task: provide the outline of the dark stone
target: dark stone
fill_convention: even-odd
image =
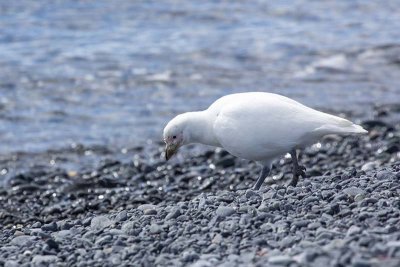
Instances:
[[[215,165],[218,167],[226,168],[231,167],[235,165],[235,159],[233,157],[229,156],[227,157],[225,157],[217,161],[216,161]]]
[[[48,244],[49,249],[53,249],[58,250],[59,248],[59,246],[57,242],[52,239],[47,239],[46,242],[47,246]]]
[[[57,231],[58,227],[57,228],[57,223],[55,222],[51,222],[53,223],[45,224],[40,228],[44,231],[48,231],[53,232]]]

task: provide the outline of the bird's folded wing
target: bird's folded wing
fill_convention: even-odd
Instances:
[[[276,98],[264,97],[238,100],[224,105],[220,110],[213,127],[215,136],[223,147],[236,156],[253,159],[261,158],[269,156],[277,156],[295,147],[300,147],[314,143],[322,136],[331,133],[341,133],[362,131],[361,127],[355,125],[349,121],[341,118],[311,109],[294,101],[290,102]]]

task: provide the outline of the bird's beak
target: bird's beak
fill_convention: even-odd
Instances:
[[[165,151],[165,156],[167,161],[177,152],[178,148],[178,146],[174,145],[168,145],[167,143]]]

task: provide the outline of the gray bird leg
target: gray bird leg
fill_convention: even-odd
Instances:
[[[270,171],[270,167],[266,166],[264,166],[261,171],[260,175],[257,181],[253,187],[253,190],[259,190],[266,177],[269,175]]]
[[[297,156],[296,149],[292,149],[290,153],[292,159],[293,165],[293,177],[289,185],[294,186],[296,186],[300,177],[305,177],[305,172],[306,168],[305,167],[298,164],[298,160]]]

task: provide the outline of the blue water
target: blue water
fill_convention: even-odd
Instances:
[[[17,152],[37,152],[69,146],[75,143],[87,145],[100,144],[111,147],[128,147],[143,143],[146,139],[159,140],[165,123],[177,113],[205,108],[218,97],[232,92],[253,91],[268,91],[284,94],[314,107],[329,110],[357,110],[361,112],[369,105],[400,101],[400,1],[310,1],[306,0],[284,1],[98,1],[41,1],[0,1],[0,138],[1,154]]]

